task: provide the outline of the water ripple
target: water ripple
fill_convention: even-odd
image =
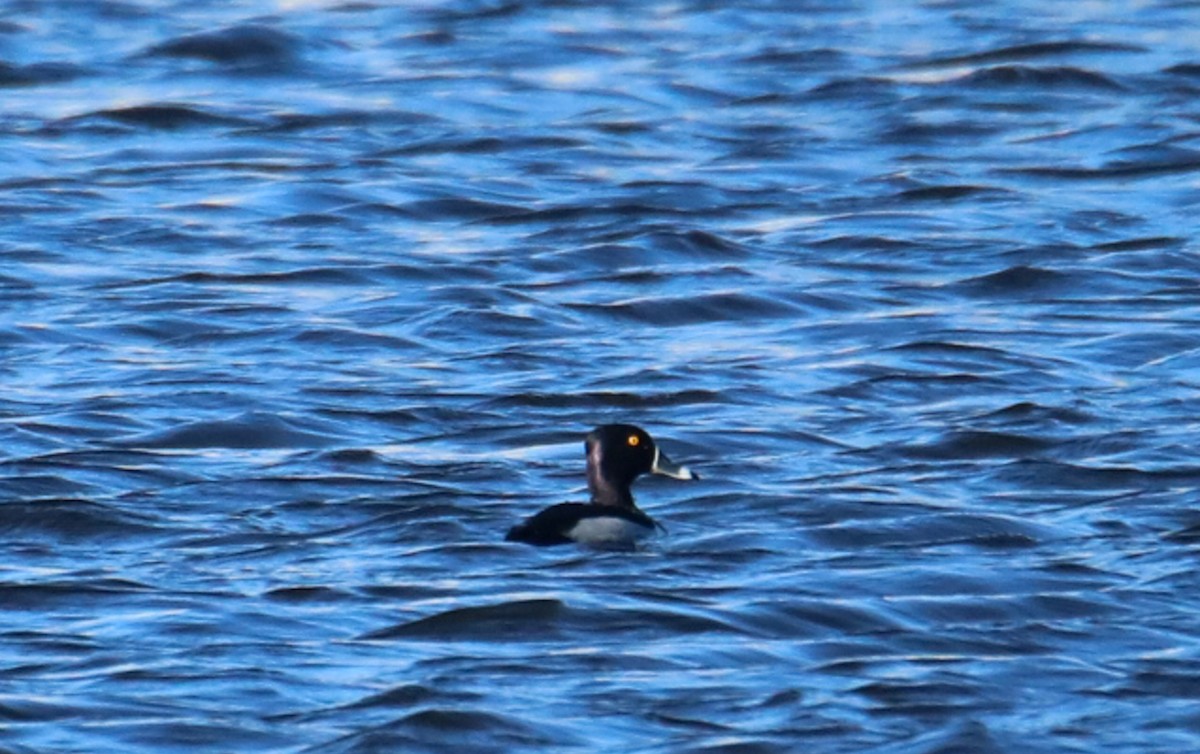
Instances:
[[[1194,751],[1198,741],[1190,701],[1196,689],[1197,424],[1196,94],[1200,77],[1186,4],[778,4],[555,4],[445,0],[421,8],[375,3],[188,4],[2,3],[0,217],[0,532],[0,707],[5,751],[553,751],[703,752]],[[672,457],[702,470],[702,481],[639,480],[635,494],[668,533],[634,552],[526,548],[502,540],[507,527],[547,504],[586,498],[582,434],[608,420],[645,424]]]

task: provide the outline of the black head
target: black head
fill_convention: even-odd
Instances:
[[[624,424],[611,424],[598,427],[588,434],[585,442],[588,484],[592,502],[597,504],[635,507],[630,487],[638,476],[647,473],[661,474],[678,479],[688,480],[699,478],[687,468],[673,463],[659,449],[649,434],[636,426]]]

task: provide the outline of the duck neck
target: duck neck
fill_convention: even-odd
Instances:
[[[587,479],[591,502],[597,505],[609,505],[632,509],[636,509],[633,497],[628,482],[612,479],[605,468],[600,443],[594,442],[587,445]]]
[[[589,489],[591,496],[591,503],[599,505],[610,505],[632,509],[636,507],[631,492],[627,489],[620,489],[598,478],[598,475],[589,475]]]

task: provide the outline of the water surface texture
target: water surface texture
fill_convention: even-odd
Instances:
[[[894,2],[93,2],[0,2],[0,752],[681,752],[1183,752],[1200,750],[1200,240],[1200,10],[1194,3]],[[609,420],[642,424],[703,481],[643,480],[638,499],[670,532],[639,552],[537,549],[502,541],[507,527],[545,505],[584,497],[583,433]]]

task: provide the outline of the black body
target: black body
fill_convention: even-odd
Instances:
[[[641,510],[591,504],[573,503],[560,503],[546,508],[523,522],[511,528],[506,536],[506,541],[518,541],[541,546],[568,544],[575,541],[566,535],[586,518],[611,516],[622,518],[644,527],[651,531],[661,526]]]

